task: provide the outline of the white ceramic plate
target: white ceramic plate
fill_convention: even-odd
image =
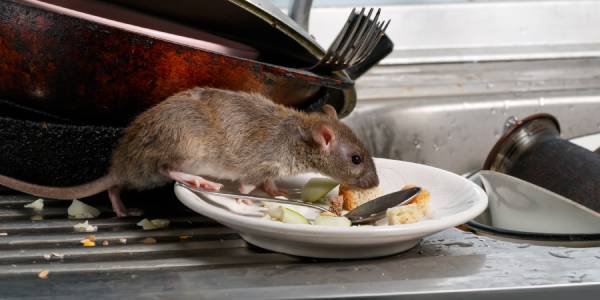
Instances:
[[[270,250],[300,256],[323,258],[365,258],[389,255],[408,250],[417,244],[420,238],[466,222],[483,212],[487,206],[487,196],[481,188],[472,182],[458,175],[433,167],[407,162],[383,159],[376,159],[375,162],[380,179],[380,185],[386,194],[399,190],[406,184],[415,184],[428,190],[431,195],[430,209],[432,218],[417,223],[391,226],[355,226],[347,228],[319,226],[303,224],[288,224],[255,217],[240,216],[220,207],[214,206],[202,199],[206,194],[199,195],[183,187],[175,186],[175,195],[190,209],[213,219],[239,232],[243,239],[252,244]],[[315,174],[308,174],[282,180],[283,185],[300,187],[311,178],[319,176]],[[308,211],[298,209],[306,215]]]

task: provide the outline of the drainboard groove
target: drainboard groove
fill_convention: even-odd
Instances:
[[[219,226],[217,227],[210,227],[183,229],[167,229],[150,231],[132,230],[126,230],[115,232],[78,233],[65,233],[58,234],[6,236],[0,238],[0,247],[11,246],[23,246],[28,245],[39,246],[47,244],[65,244],[74,243],[79,244],[81,239],[85,238],[87,235],[92,234],[99,240],[118,241],[123,238],[130,240],[144,239],[149,237],[156,238],[166,238],[170,237],[177,238],[181,236],[202,237],[212,237],[216,236],[222,238],[228,235],[236,234],[236,232],[228,228]]]
[[[128,227],[137,226],[136,224],[145,217],[139,217],[137,218],[112,218],[100,219],[70,220],[60,219],[37,221],[0,221],[0,232],[22,232],[44,230],[62,230],[73,231],[73,225],[84,222],[87,220],[90,225],[98,226],[98,229],[120,227]],[[206,225],[217,224],[212,220],[203,216],[193,216],[189,217],[184,217],[168,218],[171,223],[183,222],[198,225]]]
[[[145,271],[181,268],[209,268],[220,267],[230,265],[253,265],[287,263],[300,262],[300,258],[274,253],[252,253],[247,255],[231,256],[203,256],[179,258],[156,259],[142,260],[138,261],[134,260],[115,261],[98,263],[96,262],[74,263],[52,263],[20,265],[0,266],[0,276],[15,275],[35,275],[44,270],[50,270],[50,276],[55,273],[96,272],[131,271],[142,270],[147,270]]]
[[[246,248],[247,244],[242,239],[235,239],[235,240],[188,242],[161,243],[148,245],[149,244],[135,244],[131,245],[115,244],[109,244],[109,246],[102,246],[98,242],[96,247],[84,247],[60,248],[54,247],[14,250],[6,250],[1,252],[0,264],[16,263],[14,261],[43,261],[47,259],[43,256],[53,253],[64,256],[64,260],[80,259],[87,257],[98,259],[102,256],[124,255],[161,254],[169,252],[192,252],[204,250],[204,254],[219,254],[225,249]],[[51,261],[62,261],[62,259],[54,257],[46,260]]]

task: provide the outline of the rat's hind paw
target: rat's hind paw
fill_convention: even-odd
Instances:
[[[209,191],[216,191],[220,190],[223,186],[222,184],[209,181],[199,176],[172,170],[166,170],[165,175],[171,179],[177,181],[182,182],[192,187],[197,188],[203,189]]]
[[[261,185],[261,189],[270,196],[275,198],[280,196],[287,197],[289,193],[285,190],[283,189],[279,189],[276,185],[273,180],[267,180]]]

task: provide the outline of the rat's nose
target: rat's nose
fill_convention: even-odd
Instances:
[[[374,172],[370,172],[362,176],[358,183],[359,187],[365,189],[374,187],[379,185],[379,180],[377,174]]]

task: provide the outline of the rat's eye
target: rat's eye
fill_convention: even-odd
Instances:
[[[361,156],[357,155],[352,155],[351,159],[352,159],[353,164],[356,164],[357,165],[361,163],[362,161],[362,160]]]

